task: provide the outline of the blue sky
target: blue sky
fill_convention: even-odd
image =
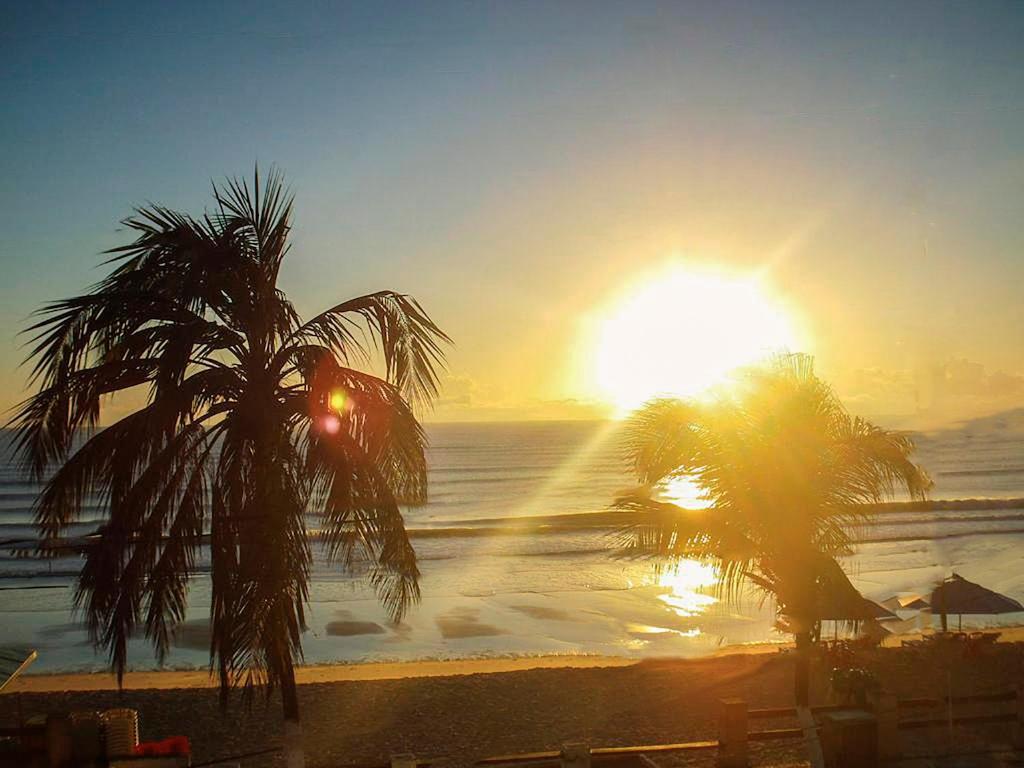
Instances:
[[[568,414],[589,397],[584,373],[569,364],[580,334],[575,320],[601,306],[636,274],[674,257],[742,269],[770,267],[777,289],[805,315],[821,365],[851,398],[878,412],[902,412],[922,380],[962,359],[984,366],[949,412],[1011,405],[1024,367],[1022,194],[1024,181],[1024,6],[1017,3],[400,3],[6,4],[0,40],[0,144],[0,264],[0,380],[7,405],[20,395],[16,333],[31,310],[47,299],[74,293],[98,277],[98,252],[118,242],[117,221],[147,199],[198,212],[207,203],[210,179],[249,172],[255,162],[281,165],[297,192],[296,247],[283,284],[306,313],[349,295],[388,286],[417,295],[458,342],[451,359],[450,407],[500,415]],[[1009,380],[995,400],[991,376],[1001,370]]]

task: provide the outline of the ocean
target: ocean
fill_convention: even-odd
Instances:
[[[751,594],[729,604],[714,598],[715,571],[693,561],[660,571],[652,563],[615,559],[608,531],[586,524],[586,513],[599,512],[633,482],[622,460],[614,423],[584,422],[431,424],[429,503],[404,514],[421,563],[423,599],[397,625],[390,622],[363,580],[318,559],[314,567],[304,648],[306,664],[539,655],[699,656],[728,646],[784,640],[773,628],[772,607]],[[888,511],[858,530],[857,553],[844,563],[858,589],[879,601],[897,594],[927,594],[934,583],[952,571],[1024,601],[1024,506],[1016,501],[1024,497],[1024,410],[917,436],[918,459],[934,477],[933,504],[923,509]],[[32,505],[38,489],[23,480],[9,460],[0,467],[0,640],[39,649],[35,672],[101,670],[106,658],[95,654],[71,606],[73,580],[80,563],[77,555],[45,561],[15,555],[11,544],[33,538]],[[165,665],[171,668],[203,668],[208,662],[209,577],[201,570],[191,581],[189,616]],[[138,670],[157,667],[151,649],[141,637],[130,644],[130,665]],[[1024,624],[1024,614],[964,618],[965,627]],[[91,500],[72,534],[86,533],[103,520],[102,506]],[[902,630],[931,622],[931,616],[900,613]],[[666,499],[680,491],[666,487]]]

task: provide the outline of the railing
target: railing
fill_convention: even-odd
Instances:
[[[795,718],[799,711],[793,707],[748,709],[742,699],[722,699],[717,740],[619,747],[593,747],[581,743],[565,744],[562,749],[488,757],[475,762],[476,766],[496,766],[516,764],[559,764],[564,768],[586,768],[592,760],[599,762],[604,758],[701,751],[717,751],[718,768],[732,768],[749,765],[749,743],[756,742],[806,738],[803,728],[779,728],[748,731],[748,720]],[[1024,684],[1015,690],[941,698],[913,698],[898,700],[890,694],[876,697],[873,712],[877,726],[879,756],[888,760],[899,756],[899,731],[933,727],[1005,723],[1014,724],[1014,745],[1024,749]],[[903,719],[899,716],[902,711],[978,703],[1011,703],[1016,703],[1014,711],[990,714],[971,714],[930,718]],[[395,755],[388,765],[360,765],[346,768],[426,768],[446,763],[446,759],[421,759],[411,755]],[[845,705],[823,705],[810,708],[812,713],[819,714],[851,709]]]
[[[795,718],[799,711],[793,707],[748,709],[742,699],[721,700],[718,739],[677,743],[612,747],[593,747],[579,743],[567,744],[558,750],[492,756],[476,761],[476,766],[496,766],[516,764],[558,764],[564,768],[586,768],[591,762],[617,757],[704,751],[718,751],[717,764],[720,768],[747,767],[749,758],[748,749],[750,742],[804,739],[806,734],[802,728],[779,728],[747,731],[748,720]],[[1005,723],[1015,724],[1014,745],[1024,749],[1024,684],[1014,690],[951,697],[897,699],[893,696],[879,695],[873,709],[877,724],[879,755],[889,758],[898,757],[898,731],[935,727]],[[1014,712],[962,715],[930,718],[900,719],[900,711],[954,705],[1016,702]],[[341,765],[334,768],[438,768],[448,762],[447,758],[424,759],[411,754],[393,755],[389,763]],[[240,761],[280,751],[279,746],[196,764],[196,768]],[[845,705],[821,705],[810,708],[812,713],[819,714],[851,709]],[[12,729],[0,729],[1,734]]]

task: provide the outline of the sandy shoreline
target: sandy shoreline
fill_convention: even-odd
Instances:
[[[392,680],[410,678],[455,676],[509,672],[533,669],[610,667],[627,666],[637,663],[638,659],[602,656],[546,656],[531,658],[516,658],[433,660],[381,663],[318,665],[298,667],[296,676],[298,684],[310,684],[358,681]],[[111,673],[87,673],[24,674],[5,690],[13,692],[105,691],[117,689],[117,680]],[[124,676],[123,690],[161,690],[215,688],[219,682],[205,670],[131,671]]]
[[[490,674],[540,669],[586,669],[630,666],[659,660],[607,655],[548,655],[527,657],[481,658],[355,663],[321,664],[297,667],[297,681],[300,685],[358,681],[374,681]],[[116,678],[108,672],[36,673],[28,672],[7,686],[6,692],[47,693],[73,691],[114,691],[118,689]],[[217,687],[218,681],[204,669],[183,670],[144,670],[127,672],[121,688],[126,691],[145,690],[204,689]],[[772,654],[792,645],[788,643],[760,643],[726,646],[702,658]],[[991,629],[1000,633],[999,643],[1024,643],[1024,626],[1010,626]],[[921,638],[919,631],[889,637],[883,645],[897,649],[903,640]]]
[[[631,666],[651,660],[631,657],[592,655],[550,655],[530,657],[485,658],[332,664],[300,666],[295,669],[299,685],[355,681],[391,680],[488,674],[540,669],[584,669]],[[116,691],[118,687],[115,675],[104,672],[84,672],[80,673],[61,673],[23,674],[5,690],[10,692],[41,693],[72,691]],[[160,690],[216,688],[219,682],[205,670],[154,670],[126,672],[122,690]],[[788,647],[790,643],[760,643],[725,647],[705,658],[738,655],[757,655]]]

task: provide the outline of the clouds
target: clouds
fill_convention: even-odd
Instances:
[[[613,410],[610,406],[595,401],[575,398],[548,399],[516,396],[510,388],[482,384],[472,377],[464,374],[448,374],[441,383],[441,393],[432,412],[425,417],[431,421],[519,421],[598,420],[610,418]]]
[[[892,427],[927,430],[945,428],[967,420],[1024,407],[1024,375],[998,370],[990,372],[981,364],[967,359],[956,358],[928,363],[912,368],[864,367],[823,373],[852,412]],[[447,375],[442,382],[441,396],[426,419],[432,421],[597,420],[612,418],[616,412],[613,406],[596,400],[579,398],[541,398],[517,395],[513,388],[488,385],[465,373]]]
[[[900,426],[929,429],[1024,406],[1024,375],[999,370],[989,373],[981,363],[961,358],[926,363],[913,369],[891,370],[879,368],[861,368],[838,374],[833,382],[838,393],[854,412],[883,420],[898,421]]]

